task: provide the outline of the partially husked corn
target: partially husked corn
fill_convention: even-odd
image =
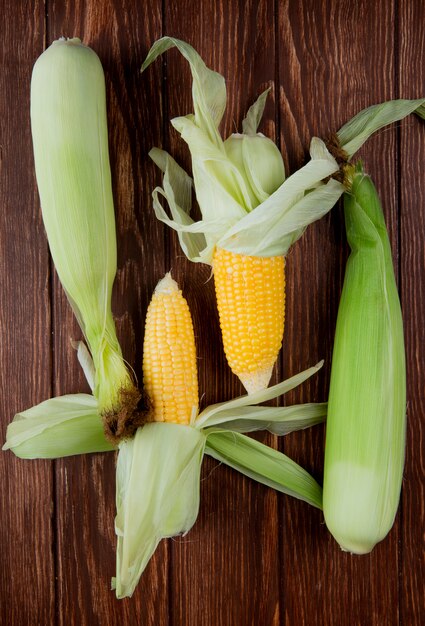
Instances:
[[[260,257],[237,254],[217,247],[214,254],[213,265],[216,294],[225,354],[232,371],[239,377],[249,394],[267,387],[270,379],[273,367],[281,347],[284,329],[285,299],[284,256]]]
[[[152,404],[151,421],[189,424],[198,411],[198,386],[195,342],[192,321],[188,305],[177,284],[168,273],[157,285],[147,312],[145,331],[143,364],[144,386]]]

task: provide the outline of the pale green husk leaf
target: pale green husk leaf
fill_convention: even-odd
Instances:
[[[116,474],[116,501],[117,513],[115,521],[115,528],[117,536],[117,561],[116,578],[111,582],[118,598],[131,596],[143,571],[161,539],[187,533],[196,521],[199,507],[200,471],[205,445],[205,435],[197,429],[179,424],[161,423],[150,423],[138,429],[134,439],[120,443]]]
[[[425,119],[425,103],[421,105],[415,110],[415,112],[416,114],[423,119]]]
[[[294,431],[310,427],[325,421],[327,412],[327,403],[309,403],[285,407],[251,406],[241,407],[237,409],[224,410],[207,420],[207,426],[218,426],[223,429],[244,433],[262,430],[266,430],[274,434],[282,436]]]
[[[413,112],[416,112],[420,117],[425,117],[425,99],[410,100],[402,99],[384,102],[367,108],[360,112],[340,129],[337,134],[341,147],[348,154],[349,159],[357,152],[372,134],[387,125],[393,123],[402,119]]]
[[[153,206],[157,219],[177,230],[181,248],[188,258],[200,260],[201,253],[206,247],[206,240],[202,230],[202,225],[194,222],[190,215],[192,199],[191,195],[193,185],[193,181],[168,153],[157,148],[153,148],[148,154],[159,168],[164,172],[163,187],[156,187],[152,193],[153,201]],[[165,198],[169,206],[172,219],[169,218],[161,203],[161,197]]]
[[[242,123],[243,133],[247,135],[255,136],[256,134],[263,115],[266,102],[270,88],[268,88],[260,94],[255,103],[249,108],[245,117]]]
[[[192,159],[192,170],[196,195],[203,218],[208,222],[220,219],[225,219],[223,229],[229,222],[233,223],[254,208],[249,190],[249,184],[244,175],[228,156],[223,141],[219,147],[212,143],[203,129],[197,127],[193,120],[193,116],[174,118],[172,124],[189,146]]]
[[[210,432],[206,431],[207,437],[206,453],[216,459],[226,464],[247,476],[274,489],[302,500],[317,508],[322,509],[322,489],[309,473],[285,455],[280,452],[242,434],[234,432],[216,432],[213,428]]]
[[[116,246],[115,223],[108,149],[105,86],[102,66],[96,54],[77,39],[68,40],[62,39],[53,43],[39,58],[34,66],[31,84],[31,124],[37,181],[41,202],[43,218],[55,267],[83,332],[93,358],[95,369],[94,395],[98,398],[100,411],[109,410],[119,407],[119,390],[132,387],[130,375],[124,364],[111,311],[111,291],[116,272]]]
[[[268,199],[271,194],[282,185],[285,179],[285,170],[282,156],[274,142],[260,133],[250,135],[234,133],[223,142],[227,156],[243,175],[250,195],[250,205],[244,208],[249,211]]]
[[[285,181],[279,189],[253,211],[228,230],[226,234],[218,240],[217,245],[233,252],[247,255],[269,257],[281,255],[286,255],[291,245],[301,237],[308,225],[324,216],[335,204],[343,193],[344,188],[342,184],[332,178],[325,184],[321,184],[322,178],[338,170],[338,166],[327,160],[312,160]],[[322,176],[322,172],[328,172]]]
[[[172,47],[176,47],[189,63],[193,79],[192,94],[195,112],[194,117],[195,125],[204,131],[213,144],[221,145],[221,138],[218,132],[217,128],[222,118],[226,104],[226,88],[223,76],[209,69],[195,50],[188,44],[180,40],[170,37],[163,37],[153,44],[142,66],[142,72],[159,56]]]
[[[7,428],[6,441],[2,450],[12,450],[17,457],[28,459],[42,458],[51,459],[80,454],[109,451],[113,450],[112,445],[105,440],[102,424],[98,414],[97,400],[91,395],[81,394],[67,395],[50,399],[16,415]]]
[[[170,170],[176,162],[171,165],[171,157],[164,152],[161,164],[165,169],[164,182],[167,177],[167,184],[162,188],[158,187],[153,191],[154,207],[157,218],[178,232],[181,243],[184,233],[188,238],[183,242],[182,249],[191,261],[211,263],[215,244],[235,252],[257,256],[273,256],[286,254],[289,248],[303,233],[307,225],[319,219],[331,209],[343,192],[344,188],[338,181],[331,179],[325,184],[321,183],[322,179],[338,171],[338,165],[320,140],[316,138],[312,142],[312,160],[290,177],[264,202],[254,210],[230,221],[229,215],[220,215],[220,210],[216,212],[217,217],[210,222],[203,220],[195,222],[189,217],[191,206],[190,197],[180,212],[175,210],[175,197],[176,193],[170,185]],[[173,173],[175,185],[182,185],[186,174],[179,166]],[[166,199],[171,209],[171,220],[159,202],[159,193]],[[201,250],[202,241],[199,237],[199,233],[204,233],[206,244]],[[155,149],[155,159],[160,151]],[[191,242],[190,250],[187,241]]]
[[[229,420],[239,416],[238,410],[243,407],[252,407],[258,404],[272,400],[284,394],[298,386],[318,371],[323,365],[323,360],[316,365],[278,384],[253,393],[244,395],[238,398],[228,401],[211,405],[202,411],[199,415],[195,423],[196,428],[205,428],[217,424],[222,425],[225,420],[220,418],[222,413],[228,416]]]
[[[248,112],[243,124],[244,135],[233,135],[223,142],[218,131],[218,125],[224,110],[226,94],[223,87],[215,97],[219,104],[210,105],[213,99],[212,86],[218,75],[207,68],[195,50],[183,42],[170,38],[164,38],[155,43],[141,69],[146,68],[158,55],[175,45],[190,63],[193,79],[193,102],[195,113],[171,121],[188,145],[191,153],[194,186],[202,217],[200,222],[194,223],[188,216],[190,212],[190,198],[185,197],[186,205],[177,207],[176,199],[187,175],[164,155],[159,159],[157,150],[152,155],[164,173],[164,186],[156,188],[153,194],[155,212],[158,218],[177,231],[184,251],[190,260],[211,264],[215,245],[243,254],[268,257],[286,254],[289,248],[303,233],[306,227],[329,211],[344,191],[342,184],[334,180],[323,181],[338,171],[339,166],[319,139],[313,138],[311,145],[311,162],[286,180],[282,156],[271,141],[256,131],[264,109],[267,92],[263,92]],[[161,204],[160,196],[167,200],[170,207],[171,220]],[[205,246],[200,248],[199,232],[205,236]],[[219,111],[221,115],[211,115],[212,110]],[[197,241],[187,244],[197,236]]]
[[[345,213],[347,236],[352,251],[348,260],[338,314],[332,363],[326,437],[324,483],[324,513],[327,526],[342,548],[348,551],[361,554],[369,552],[391,529],[397,509],[403,473],[406,418],[406,374],[402,316],[392,262],[391,248],[377,192],[370,178],[360,170],[352,178],[351,192],[345,195]]]

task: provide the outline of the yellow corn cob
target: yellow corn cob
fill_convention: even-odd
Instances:
[[[217,247],[214,254],[213,265],[217,303],[225,353],[230,367],[239,378],[249,394],[265,388],[269,382],[274,364],[282,344],[285,310],[285,292],[284,257],[259,257],[237,254]]]
[[[147,311],[145,331],[143,365],[144,387],[152,403],[152,421],[188,424],[195,418],[198,412],[198,386],[195,342],[192,321],[188,305],[177,284],[168,272],[165,277],[158,283]]]

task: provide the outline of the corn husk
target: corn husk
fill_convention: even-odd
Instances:
[[[402,317],[392,262],[391,249],[377,192],[370,178],[359,168],[351,177],[351,189],[345,196],[345,213],[347,236],[352,251],[347,263],[344,284],[339,307],[332,363],[326,438],[324,482],[324,511],[326,524],[342,549],[358,554],[368,553],[386,536],[393,524],[399,500],[404,461],[406,402],[406,375]]]
[[[134,398],[138,395],[122,356],[111,311],[111,291],[116,272],[116,236],[108,148],[104,75],[100,61],[93,51],[75,39],[55,41],[38,59],[34,67],[31,85],[31,124],[37,180],[44,222],[55,267],[87,342],[94,364],[94,391],[100,413],[113,415],[122,409],[124,396]]]
[[[337,136],[341,147],[346,153],[350,160],[354,155],[375,132],[390,124],[403,119],[410,114],[414,112],[419,116],[425,118],[425,99],[408,100],[404,99],[398,99],[385,102],[369,107],[361,111],[348,122],[338,131]]]
[[[111,582],[118,598],[131,596],[142,573],[161,539],[187,533],[196,521],[199,507],[200,471],[205,445],[205,437],[202,432],[191,427],[168,423],[150,423],[138,429],[134,439],[120,443],[116,476],[116,501],[117,513],[115,521],[115,529],[117,536],[117,561],[116,578]]]
[[[322,489],[312,476],[291,459],[282,453],[238,432],[214,432],[213,428],[211,432],[207,431],[207,442],[206,453],[252,479],[276,490],[304,501],[317,508],[322,509]]]
[[[6,450],[11,449],[16,456],[24,459],[45,458],[50,459],[86,453],[110,451],[115,448],[105,438],[102,424],[99,418],[97,400],[90,394],[73,394],[50,399],[16,415],[7,428],[6,441],[2,449]]]
[[[131,596],[144,570],[161,539],[187,534],[197,519],[200,497],[200,473],[204,452],[255,480],[284,493],[300,499],[318,508],[322,507],[322,490],[316,481],[301,467],[283,454],[240,433],[222,431],[211,428],[205,430],[194,427],[168,423],[150,423],[138,429],[134,439],[120,443],[116,476],[117,484],[115,529],[117,536],[117,561],[116,576],[111,582],[118,598]]]
[[[193,261],[211,263],[214,249],[216,245],[237,253],[255,256],[272,256],[285,255],[290,247],[303,233],[307,225],[320,218],[331,209],[343,192],[343,185],[330,177],[340,168],[320,139],[313,138],[310,148],[311,162],[286,179],[281,155],[274,144],[257,130],[263,111],[267,92],[263,93],[249,110],[243,124],[243,134],[235,134],[223,141],[218,130],[226,105],[226,90],[223,77],[207,68],[201,58],[191,46],[177,39],[164,37],[153,45],[143,65],[143,71],[162,53],[175,45],[189,63],[193,79],[192,91],[194,114],[173,119],[172,124],[189,146],[192,159],[193,182],[168,154],[158,149],[153,149],[149,154],[164,173],[163,185],[152,192],[156,217],[177,231],[183,251]],[[195,222],[190,218],[191,195],[188,191],[193,184],[202,216],[201,221]],[[162,198],[168,203],[171,218],[162,205]]]

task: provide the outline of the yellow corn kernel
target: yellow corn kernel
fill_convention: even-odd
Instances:
[[[188,305],[177,285],[168,272],[165,277],[158,283],[147,311],[145,330],[143,364],[144,388],[152,403],[152,421],[189,424],[198,412],[198,387],[195,340],[192,321]]]
[[[259,257],[237,254],[217,247],[214,254],[213,266],[217,303],[225,353],[230,367],[234,373],[238,376],[248,393],[266,388],[269,382],[274,364],[282,344],[284,327],[285,297],[284,257]]]

